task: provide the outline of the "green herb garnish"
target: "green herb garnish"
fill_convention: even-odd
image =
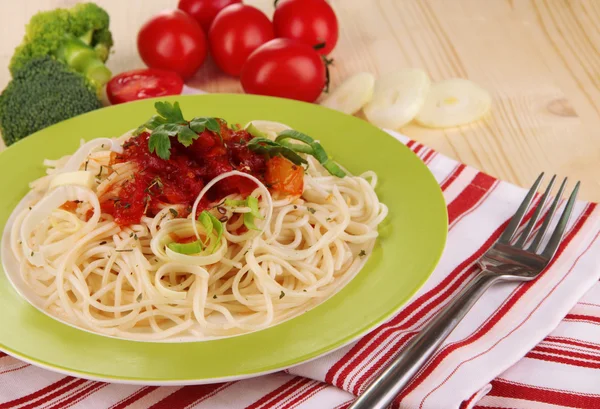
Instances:
[[[204,230],[206,237],[206,241],[198,240],[188,243],[182,243],[172,242],[167,244],[168,248],[175,252],[186,255],[197,254],[203,251],[205,247],[211,242],[211,236],[215,238],[215,240],[209,251],[210,253],[214,253],[218,245],[221,241],[223,232],[223,227],[222,223],[207,211],[203,211],[199,216],[198,219]]]
[[[308,162],[296,153],[293,149],[266,138],[256,137],[248,142],[247,147],[251,150],[255,152],[272,156],[280,155],[286,158],[296,165],[306,164]]]
[[[309,136],[298,131],[292,130],[284,130],[278,134],[275,142],[282,143],[296,151],[306,153],[314,156],[329,173],[335,176],[342,178],[347,174],[329,157],[321,145]],[[302,142],[307,145],[296,144],[292,144],[288,142],[288,138]],[[308,146],[312,150],[308,152]]]
[[[345,173],[327,154],[320,143],[307,135],[295,130],[285,130],[279,133],[275,141],[266,138],[263,133],[259,131],[251,124],[245,129],[255,137],[247,144],[248,148],[258,153],[268,154],[270,156],[281,155],[288,159],[296,165],[307,164],[306,160],[297,154],[302,153],[311,155],[316,158],[330,174],[341,178],[345,177]],[[290,142],[290,140],[295,140],[301,142],[300,144]]]
[[[262,219],[264,217],[260,214],[258,200],[257,198],[249,195],[246,199],[242,200],[226,199],[223,204],[228,207],[248,207],[251,211],[243,214],[243,222],[247,229],[251,230],[255,230],[259,231],[254,222],[255,218]]]
[[[203,248],[201,240],[197,240],[189,243],[178,243],[174,242],[168,243],[167,247],[173,251],[182,254],[186,255],[197,254],[201,252]]]
[[[358,255],[358,256],[362,258],[362,257],[366,256],[366,254],[365,250],[361,250]]]
[[[172,217],[176,218],[178,217],[178,213],[176,209],[170,208],[169,207],[169,212],[174,216]]]
[[[285,295],[284,291],[281,291],[280,296],[279,294],[279,299],[282,299]]]
[[[198,138],[200,133],[207,129],[220,135],[220,126],[219,121],[215,118],[195,118],[188,122],[184,118],[178,102],[172,104],[168,102],[156,102],[155,107],[158,114],[151,117],[148,121],[137,128],[133,135],[139,135],[147,129],[152,131],[148,142],[149,152],[154,152],[161,158],[166,160],[170,159],[171,137],[177,137],[177,140],[186,147],[190,146],[194,140]]]

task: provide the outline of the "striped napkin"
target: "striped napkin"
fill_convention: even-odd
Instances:
[[[442,189],[448,206],[449,224],[448,243],[438,267],[425,285],[397,315],[355,343],[316,360],[282,372],[241,381],[199,386],[165,387],[111,384],[69,377],[32,366],[6,355],[0,356],[0,408],[110,408],[114,409],[133,408],[174,409],[193,408],[233,409],[300,408],[346,408],[392,358],[477,272],[475,262],[496,240],[525,195],[526,190],[493,178],[472,168],[456,162],[403,136],[389,132],[415,152],[429,167]],[[555,409],[561,407],[600,408],[600,239],[600,209],[594,204],[579,202],[570,221],[564,242],[550,267],[534,283],[507,283],[494,286],[481,298],[428,365],[421,371],[393,405],[398,409],[481,408]]]

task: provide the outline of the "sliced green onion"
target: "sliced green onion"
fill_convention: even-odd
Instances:
[[[258,137],[248,142],[247,146],[249,149],[262,154],[266,154],[270,156],[282,155],[293,163],[297,165],[305,164],[308,162],[295,152],[290,147],[282,145],[271,140],[266,138]]]
[[[214,230],[217,234],[215,242],[211,248],[210,252],[213,253],[216,249],[221,240],[224,228],[223,229],[223,224],[212,214],[207,212],[212,222],[212,225]]]
[[[281,140],[279,143],[282,145],[291,149],[295,152],[303,153],[313,155],[313,149],[311,146],[304,144],[295,144],[291,143],[286,140]]]
[[[297,140],[303,142],[308,145],[310,145],[314,142],[313,138],[307,135],[295,130],[285,130],[280,132],[276,138],[274,142],[279,142],[285,139],[292,139]]]
[[[247,206],[247,200],[239,200],[231,199],[227,199],[224,201],[224,205],[228,207],[243,207]]]
[[[292,130],[285,130],[279,133],[275,141],[295,151],[310,154],[315,157],[315,159],[321,163],[330,174],[342,178],[346,175],[344,171],[328,156],[321,144],[309,136],[298,131]],[[292,144],[286,141],[290,139],[301,141],[308,145],[308,146],[296,144]]]
[[[329,159],[324,163],[322,164],[325,169],[332,175],[337,177],[342,178],[346,176],[346,174],[333,160]]]
[[[180,243],[174,242],[168,243],[167,247],[173,251],[182,254],[186,255],[197,254],[201,252],[203,248],[200,240],[188,243]]]
[[[246,229],[259,231],[260,229],[255,226],[254,220],[255,216],[251,213],[244,213],[243,218],[244,225],[248,228]]]
[[[210,215],[211,214],[206,211],[204,211],[200,214],[199,218],[199,222],[200,221],[205,231],[206,237],[206,242],[203,244],[207,245],[209,241],[209,239],[213,229],[213,224]]]
[[[264,219],[260,213],[258,205],[258,200],[257,198],[252,196],[248,196],[246,200],[247,204],[251,211],[250,214],[255,217],[260,219]]]
[[[246,126],[245,130],[253,136],[257,138],[266,138],[268,137],[253,124],[254,123],[250,123]]]

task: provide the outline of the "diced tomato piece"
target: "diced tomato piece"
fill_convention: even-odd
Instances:
[[[78,204],[78,202],[76,201],[67,201],[61,206],[59,207],[62,209],[71,212],[75,212],[77,208]]]
[[[294,196],[299,196],[303,193],[304,170],[301,166],[296,165],[287,159],[280,156],[275,156],[268,161],[266,170],[265,179],[271,190],[285,196],[289,195]]]

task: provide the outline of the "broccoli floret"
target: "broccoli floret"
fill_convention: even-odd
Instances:
[[[97,97],[95,85],[79,73],[58,61],[48,56],[42,56],[30,60],[20,69],[0,96],[0,131],[7,146],[37,131],[64,120],[102,107],[102,103]]]
[[[58,9],[38,13],[32,17],[26,28],[26,33],[21,45],[16,48],[9,67],[13,77],[33,58],[49,55],[60,60],[87,77],[96,87],[99,93],[103,85],[111,79],[112,74],[104,64],[108,57],[113,41],[109,28],[109,17],[105,10],[93,3],[78,4],[70,9]]]

